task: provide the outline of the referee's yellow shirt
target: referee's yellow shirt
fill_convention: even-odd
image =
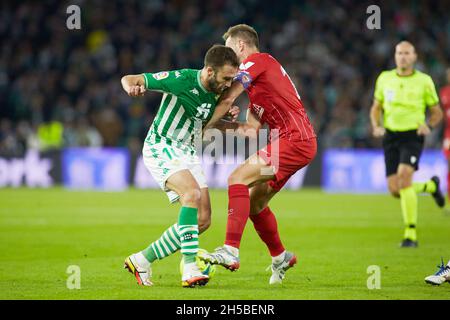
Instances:
[[[384,120],[384,127],[392,131],[405,131],[417,129],[421,124],[425,123],[426,108],[434,106],[438,104],[439,100],[432,78],[428,75],[417,70],[411,75],[407,76],[399,76],[395,69],[382,72],[377,79],[375,89],[374,98],[383,106]]]

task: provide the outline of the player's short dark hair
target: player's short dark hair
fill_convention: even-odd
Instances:
[[[239,67],[239,61],[237,56],[235,52],[231,48],[221,45],[216,44],[211,47],[207,52],[204,59],[204,65],[209,66],[216,70],[217,69],[225,65],[230,65],[234,67]]]
[[[252,27],[246,24],[239,24],[234,26],[233,26],[228,29],[227,32],[224,33],[223,38],[225,41],[230,37],[237,37],[241,39],[251,45],[259,49],[259,38],[257,33],[255,29]]]

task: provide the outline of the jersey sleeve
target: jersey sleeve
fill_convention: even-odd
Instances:
[[[427,80],[425,84],[424,100],[427,107],[431,107],[437,105],[439,102],[439,98],[433,81],[431,77],[427,77]]]
[[[173,71],[163,71],[156,73],[143,73],[145,81],[145,87],[147,90],[163,92],[172,94],[177,95],[183,90],[186,79],[181,70],[175,70]]]
[[[378,102],[383,103],[384,101],[384,92],[382,84],[383,80],[383,73],[381,73],[378,77],[376,81],[374,93],[374,97]]]
[[[252,59],[250,60],[246,60],[242,62],[239,68],[239,71],[234,80],[240,82],[246,90],[250,86],[252,82],[256,80],[264,71],[264,64],[258,59]]]

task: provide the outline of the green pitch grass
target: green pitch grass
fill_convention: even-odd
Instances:
[[[399,249],[402,232],[402,222],[399,201],[386,195],[330,195],[317,190],[283,191],[273,200],[271,207],[278,218],[280,233],[286,247],[297,254],[300,263],[289,271],[282,286],[268,286],[269,273],[264,270],[270,263],[268,252],[249,222],[244,233],[241,250],[241,269],[234,273],[219,268],[215,276],[205,288],[181,289],[179,270],[180,254],[155,262],[153,269],[155,286],[151,287],[139,287],[132,276],[122,268],[124,257],[145,247],[177,219],[179,205],[170,205],[161,191],[133,190],[118,193],[72,192],[57,188],[49,190],[0,189],[0,299],[450,299],[450,283],[435,287],[424,284],[424,277],[435,272],[442,255],[447,262],[450,257],[450,217],[437,208],[430,196],[419,196],[419,249]],[[200,237],[201,247],[210,250],[223,243],[225,229],[227,201],[226,191],[212,191],[213,220],[210,229]],[[72,265],[80,266],[81,273],[81,289],[68,290],[66,269]],[[367,286],[367,268],[372,265],[379,266],[381,275],[381,289],[369,290]]]

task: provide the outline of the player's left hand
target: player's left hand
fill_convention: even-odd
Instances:
[[[237,106],[232,106],[229,111],[228,114],[230,115],[232,123],[236,121],[238,117],[240,112],[240,108]]]
[[[431,131],[427,124],[422,124],[418,127],[417,132],[417,134],[420,135],[425,136],[429,134],[430,134]]]

